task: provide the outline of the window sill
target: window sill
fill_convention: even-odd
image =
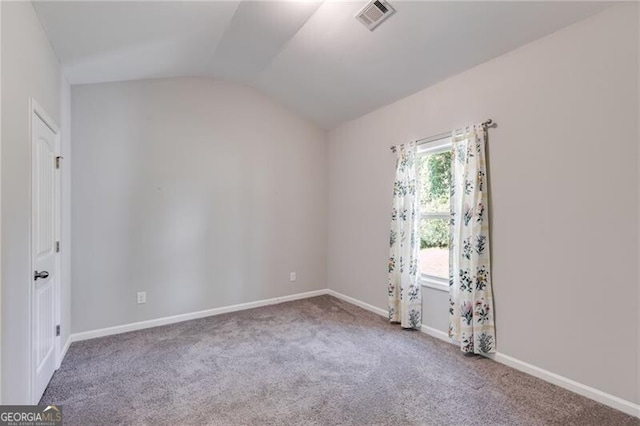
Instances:
[[[442,281],[434,279],[424,277],[420,277],[419,281],[422,287],[425,287],[444,292],[449,292],[449,287],[448,283],[443,280]]]

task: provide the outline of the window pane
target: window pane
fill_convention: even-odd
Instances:
[[[445,279],[449,279],[449,253],[448,249],[449,243],[449,219],[438,219],[422,218],[420,225],[420,273]]]
[[[449,212],[450,208],[450,185],[451,165],[452,155],[451,150],[434,154],[427,154],[420,156],[419,165],[420,195],[420,207],[422,212]]]

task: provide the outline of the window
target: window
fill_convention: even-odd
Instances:
[[[449,273],[449,253],[448,249],[450,236],[449,226],[450,216],[450,194],[452,147],[450,136],[418,146],[418,153],[419,207],[420,211],[420,248],[419,252],[420,276],[421,283],[425,286],[448,291]]]

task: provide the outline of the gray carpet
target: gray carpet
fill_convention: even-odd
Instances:
[[[329,296],[315,298],[201,319],[72,344],[61,367],[54,376],[40,403],[62,405],[66,425],[134,424],[287,425],[496,425],[640,425],[639,420],[567,391],[484,358],[464,355],[453,346],[418,332],[404,331],[379,316]]]

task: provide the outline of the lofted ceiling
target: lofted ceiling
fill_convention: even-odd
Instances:
[[[34,6],[71,84],[79,84],[180,76],[207,76],[234,81],[254,87],[325,128],[329,128],[373,110],[587,17],[612,6],[610,2],[483,2],[446,2],[389,0],[397,12],[371,33],[353,17],[366,1],[301,1],[145,1],[36,1]]]

